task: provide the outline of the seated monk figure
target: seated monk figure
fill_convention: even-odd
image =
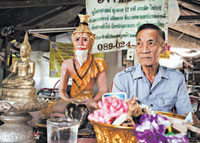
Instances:
[[[79,15],[80,23],[79,27],[74,31],[72,35],[72,39],[74,47],[74,58],[65,60],[62,64],[61,69],[61,73],[59,91],[59,95],[62,99],[62,102],[58,102],[53,109],[53,114],[51,114],[51,117],[59,116],[60,117],[64,117],[64,109],[66,105],[72,102],[77,101],[82,104],[84,104],[88,107],[93,109],[97,107],[97,101],[101,100],[103,94],[107,92],[107,82],[106,73],[107,69],[105,61],[103,59],[94,57],[92,54],[92,49],[95,38],[95,34],[92,33],[88,26],[88,21],[89,15]],[[69,96],[67,92],[68,81],[69,77],[72,77],[72,86],[71,91]],[[94,87],[97,82],[98,90],[97,95],[94,95]]]
[[[20,60],[16,61],[13,66],[11,72],[11,74],[3,80],[3,87],[6,88],[26,88],[33,87],[35,83],[33,79],[35,68],[35,63],[30,60],[31,45],[30,44],[28,41],[28,35],[26,32],[24,40],[25,41],[21,44],[20,49],[20,53],[21,57]]]

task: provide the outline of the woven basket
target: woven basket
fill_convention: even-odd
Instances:
[[[115,126],[113,125],[100,123],[93,121],[90,122],[93,124],[96,136],[97,142],[98,143],[137,143],[136,138],[134,132],[134,128],[132,127]]]

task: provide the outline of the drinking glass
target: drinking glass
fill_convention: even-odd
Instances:
[[[78,120],[69,118],[52,118],[47,120],[47,139],[48,143],[77,143],[78,130],[79,122]]]

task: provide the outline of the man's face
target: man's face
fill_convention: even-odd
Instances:
[[[74,41],[73,42],[75,50],[86,50],[90,48],[91,40],[90,39],[90,35],[87,33],[83,33],[85,32],[81,33],[76,33],[74,37]]]
[[[137,56],[139,63],[143,66],[152,66],[158,64],[159,62],[160,53],[166,52],[165,51],[165,46],[164,41],[157,31],[153,29],[142,29],[138,34],[136,38],[136,50]]]

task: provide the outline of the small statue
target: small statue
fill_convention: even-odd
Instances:
[[[35,63],[32,61],[30,59],[31,46],[28,40],[28,35],[26,32],[25,36],[24,41],[20,46],[20,53],[21,57],[20,60],[19,60],[15,62],[10,75],[3,80],[2,96],[1,94],[0,99],[0,100],[17,101],[29,102],[33,101],[37,101],[36,90],[35,86],[34,88],[35,82],[33,78],[35,70]]]
[[[92,51],[93,46],[95,39],[95,34],[93,34],[88,25],[88,23],[89,15],[83,15],[79,14],[80,22],[80,24],[73,33],[72,36],[72,40],[74,47],[74,58],[68,59],[66,60],[62,63],[61,72],[59,91],[59,95],[63,100],[66,103],[64,104],[69,103],[75,101],[79,101],[79,102],[87,104],[89,106],[97,106],[96,102],[100,100],[101,100],[103,94],[107,92],[107,80],[106,73],[107,69],[105,61],[101,58],[97,58],[93,56]],[[72,87],[70,92],[69,96],[66,91],[67,89],[69,77],[72,77]],[[95,96],[94,92],[94,88],[95,84],[97,84],[98,90],[97,94]],[[64,113],[64,109],[63,107],[63,111]]]
[[[30,60],[31,45],[30,44],[28,41],[28,35],[26,32],[25,36],[24,41],[21,45],[20,47],[20,51],[21,59],[15,62],[12,70],[10,75],[3,80],[3,87],[16,88],[24,88],[31,87],[35,85],[35,83],[33,79],[35,68],[35,63]]]
[[[59,91],[59,96],[63,99],[54,105],[52,112],[51,117],[61,117],[65,116],[77,119],[80,121],[79,133],[92,133],[89,129],[90,126],[87,120],[88,113],[97,108],[97,102],[102,99],[102,95],[107,92],[107,79],[106,74],[107,68],[104,59],[93,57],[92,50],[95,39],[95,34],[93,34],[88,25],[89,15],[80,15],[79,13],[80,24],[72,34],[72,40],[74,47],[74,57],[66,60],[62,63],[61,72]],[[69,77],[73,78],[72,79],[72,86],[69,96],[66,91],[67,89]],[[95,95],[94,90],[95,84],[97,84],[98,91]]]

